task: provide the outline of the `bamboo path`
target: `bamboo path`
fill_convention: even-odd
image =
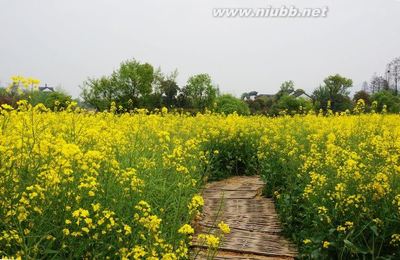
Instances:
[[[261,194],[264,183],[258,176],[239,176],[216,182],[210,183],[204,188],[203,195],[205,203],[201,220],[197,221],[199,233],[211,230],[222,220],[230,226],[231,233],[226,236],[217,254],[214,259],[222,260],[229,259],[239,260],[240,259],[267,259],[271,260],[294,259],[296,252],[295,246],[285,239],[281,233],[280,222],[275,209],[274,204],[272,199],[262,197]],[[201,249],[203,246],[196,243],[196,236],[193,241],[193,247]],[[196,259],[205,259],[204,254],[200,253]]]

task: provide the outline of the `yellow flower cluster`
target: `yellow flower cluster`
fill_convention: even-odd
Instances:
[[[28,90],[32,90],[38,88],[40,83],[40,80],[33,78],[29,77],[25,77],[17,75],[11,77],[12,82],[6,89],[6,91],[11,92],[16,92],[20,94],[24,93],[24,91]],[[10,109],[10,107],[8,106],[3,106],[3,109]]]
[[[390,244],[394,246],[399,246],[400,244],[400,234],[393,234],[391,237],[391,239]]]
[[[221,233],[228,234],[230,233],[230,228],[227,224],[222,221],[218,224],[219,229],[223,232]]]
[[[21,84],[25,87],[36,86],[38,86],[40,82],[40,80],[30,77],[25,77],[18,75],[14,76],[12,76],[11,79],[14,85],[15,84]]]
[[[187,235],[190,235],[194,233],[194,229],[188,224],[184,224],[178,231],[179,233]]]
[[[400,252],[395,241],[400,230],[400,153],[400,115],[362,114],[363,102],[358,102],[358,115],[337,115],[331,114],[327,116],[313,115],[287,117],[265,120],[264,130],[258,155],[267,184],[267,192],[277,199],[283,220],[287,220],[286,225],[292,228],[291,232],[302,230],[298,243],[306,247],[309,253],[319,248],[324,252],[333,247],[342,252],[341,257],[354,257],[356,253],[362,254],[361,248],[369,248],[374,257]],[[378,240],[385,249],[382,251],[376,244]],[[310,237],[319,237],[319,242],[315,239],[311,242]],[[387,238],[393,234],[392,241]]]
[[[204,204],[204,202],[203,198],[199,195],[196,195],[192,197],[190,204],[188,204],[188,208],[190,213],[192,214],[196,214],[200,212],[199,211]]]
[[[258,116],[242,117],[235,114],[227,116],[208,113],[194,116],[172,113],[163,108],[158,114],[140,110],[118,114],[121,110],[116,103],[109,111],[95,113],[81,109],[73,101],[64,111],[52,112],[40,105],[33,107],[25,101],[20,101],[17,108],[1,105],[0,113],[0,258],[54,258],[73,258],[184,259],[189,257],[189,238],[194,232],[191,222],[205,204],[199,192],[206,180],[226,177],[233,174],[248,174],[261,173],[267,182],[266,193],[276,199],[281,217],[291,232],[301,232],[296,236],[297,242],[312,252],[343,252],[343,257],[355,256],[357,248],[372,248],[379,244],[392,256],[397,257],[400,226],[400,128],[398,115],[362,114],[363,104],[359,103],[357,115],[301,115],[272,118]],[[223,241],[221,234],[229,234],[230,228],[223,222],[218,225],[218,234],[203,234],[198,236],[211,248],[217,248]],[[38,84],[31,80],[29,84]]]
[[[198,238],[200,242],[204,242],[206,245],[208,247],[212,249],[217,249],[220,243],[220,238],[212,234],[200,234],[198,237]]]
[[[57,251],[61,258],[95,257],[99,258],[114,257],[168,259],[188,258],[188,237],[181,233],[193,234],[194,230],[185,227],[180,233],[175,227],[189,223],[204,203],[199,193],[207,157],[200,145],[208,139],[202,137],[203,129],[197,127],[197,121],[191,117],[173,115],[164,109],[161,114],[148,115],[140,111],[118,115],[109,112],[97,113],[82,110],[72,102],[65,111],[53,112],[40,106],[33,107],[25,101],[19,101],[17,109],[3,104],[0,109],[0,234],[0,257],[12,258],[17,256],[34,258],[51,257],[52,252]],[[207,124],[208,118],[203,118],[203,124]],[[180,127],[183,119],[186,127]],[[22,82],[22,77],[14,80]],[[38,84],[35,80],[28,84]]]

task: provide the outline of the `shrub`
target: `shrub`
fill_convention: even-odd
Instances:
[[[219,113],[230,114],[234,113],[235,112],[239,114],[240,115],[248,115],[250,112],[248,105],[243,101],[231,95],[227,94],[220,96],[216,99],[216,106],[215,111]]]
[[[386,106],[387,113],[388,112],[395,113],[399,113],[400,111],[400,98],[393,93],[392,91],[388,90],[383,90],[372,95],[372,101],[377,103],[377,112],[382,112],[384,106]]]

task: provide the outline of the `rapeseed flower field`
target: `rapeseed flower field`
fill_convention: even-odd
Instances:
[[[17,109],[3,104],[0,110],[0,257],[13,258],[82,258],[167,259],[190,259],[190,241],[195,229],[193,222],[199,215],[204,202],[200,194],[205,181],[236,175],[261,174],[266,182],[265,194],[274,198],[286,232],[300,247],[301,256],[346,258],[367,256],[400,257],[400,116],[383,114],[329,115],[309,114],[274,118],[206,113],[194,116],[172,113],[166,109],[153,113],[139,109],[125,113],[115,105],[109,111],[97,113],[83,110],[73,102],[65,109],[49,110],[41,105],[33,107],[25,101],[19,101]],[[203,234],[198,237],[213,250],[219,245],[223,235],[233,228],[221,222],[219,234]]]
[[[258,155],[261,171],[267,183],[266,188],[268,194],[275,197],[278,209],[286,229],[302,249],[303,256],[344,258],[371,257],[400,257],[400,209],[399,205],[400,183],[400,119],[399,115],[361,114],[352,116],[342,115],[286,117],[265,121],[264,130]]]

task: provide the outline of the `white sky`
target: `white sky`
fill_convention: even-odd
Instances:
[[[386,64],[393,58],[400,56],[400,0],[283,0],[279,1],[239,0],[147,0],[143,1],[121,0],[0,0],[0,85],[5,85],[11,76],[16,74],[35,77],[52,86],[60,85],[76,98],[80,92],[79,85],[88,77],[96,77],[109,74],[124,60],[131,58],[150,63],[156,67],[160,66],[165,73],[177,68],[179,72],[178,83],[182,86],[190,75],[201,73],[209,73],[222,91],[238,95],[253,90],[263,93],[275,93],[284,80],[294,80],[297,87],[310,92],[319,85],[327,75],[338,73],[353,79],[356,91],[360,88],[362,82],[370,79],[374,73],[383,74]],[[294,5],[298,7],[329,7],[328,18],[212,18],[212,7],[265,7],[269,5],[279,7],[283,5]]]

